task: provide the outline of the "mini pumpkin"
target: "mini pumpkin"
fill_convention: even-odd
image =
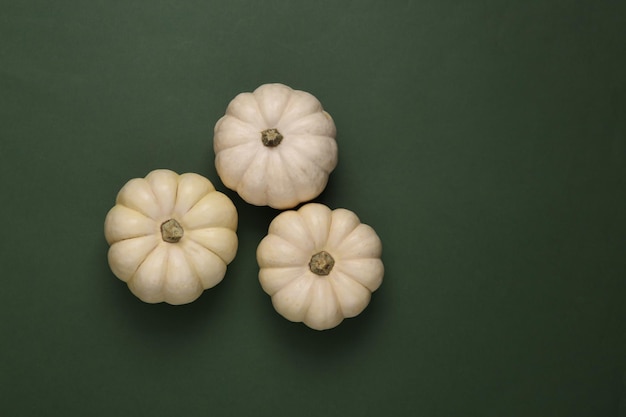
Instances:
[[[235,191],[248,203],[259,206],[267,205],[279,209],[293,208],[300,203],[311,200],[319,195],[326,187],[330,173],[334,170],[338,161],[335,124],[332,118],[322,107],[321,103],[310,93],[293,89],[282,84],[264,84],[252,92],[241,93],[230,102],[223,117],[216,123],[214,131],[214,146],[216,170],[225,186]]]
[[[223,279],[227,266],[235,257],[238,245],[236,231],[238,219],[236,208],[227,196],[217,191],[209,180],[197,174],[187,173],[181,175],[169,170],[154,170],[144,178],[137,178],[129,180],[118,193],[115,206],[107,213],[104,226],[105,237],[110,246],[108,253],[109,264],[114,274],[127,284],[131,292],[146,303],[186,304],[197,299],[205,289],[213,287]]]
[[[290,210],[279,214],[270,224],[267,236],[263,238],[257,249],[257,260],[260,268],[259,281],[264,291],[271,296],[272,303],[277,312],[290,321],[301,322],[316,330],[323,330],[335,327],[345,318],[355,317],[363,311],[370,301],[371,295],[382,283],[384,268],[381,258],[382,246],[380,239],[372,227],[361,223],[356,214],[346,209],[331,210],[323,204],[309,203],[296,211]]]

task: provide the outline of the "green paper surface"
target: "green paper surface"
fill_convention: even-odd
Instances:
[[[2,221],[0,315],[0,416],[507,416],[626,416],[626,3],[615,1],[240,1],[11,1],[0,0],[0,217]],[[350,209],[375,229],[383,241],[384,281],[365,312],[334,329],[320,333],[280,318],[258,283],[255,250],[277,210],[249,205],[221,184],[213,165],[212,128],[235,94],[275,81],[315,94],[337,123],[340,162],[318,203]],[[233,199],[239,213],[239,250],[223,282],[187,306],[142,304],[108,268],[102,222],[123,183],[158,168],[200,173]]]

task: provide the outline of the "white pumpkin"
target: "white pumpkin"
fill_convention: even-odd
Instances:
[[[319,101],[309,93],[293,89],[282,84],[266,84],[259,87],[252,93],[241,93],[230,102],[224,116],[216,123],[214,131],[214,146],[216,170],[223,183],[229,188],[235,191],[248,203],[259,206],[267,205],[279,209],[291,208],[302,202],[308,201],[318,196],[326,187],[330,173],[337,165],[336,129],[332,117],[324,111]]]
[[[381,258],[382,244],[374,229],[362,223],[354,213],[345,209],[332,210],[321,204],[309,203],[296,210],[282,212],[271,222],[268,232],[257,248],[257,260],[260,268],[259,281],[264,291],[269,294],[276,311],[290,321],[301,322],[316,330],[323,330],[335,327],[345,318],[353,317],[361,313],[369,303],[372,294],[382,283],[384,268]]]
[[[165,302],[171,304],[183,304],[192,302],[199,297],[204,290],[214,286],[223,279],[228,264],[234,259],[238,244],[236,232],[238,218],[235,206],[227,196],[217,191],[209,180],[197,174],[187,173],[181,175],[169,170],[154,170],[144,178],[136,178],[128,181],[118,193],[115,206],[107,213],[104,227],[105,237],[110,246],[108,253],[109,264],[114,274],[128,285],[131,291],[144,302],[151,303]]]

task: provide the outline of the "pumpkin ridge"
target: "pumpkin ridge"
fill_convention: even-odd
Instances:
[[[186,213],[180,217],[180,222],[185,230],[191,231],[216,227],[223,227],[231,229],[236,232],[238,222],[236,208],[232,202],[225,194],[218,191],[214,191],[207,194]],[[211,200],[208,202],[218,206],[210,213],[203,212],[199,205],[206,200]],[[226,208],[223,203],[229,204]],[[199,211],[199,214],[194,212]],[[234,216],[229,215],[234,213]]]
[[[208,186],[206,187],[208,188],[200,193],[190,190],[190,185],[186,183],[186,191],[194,197],[186,202],[184,204],[189,206],[184,210],[180,209],[184,207],[181,194],[181,189],[185,189],[181,185],[183,179],[188,178],[190,176],[184,177],[184,175],[189,175],[184,173],[181,177],[181,182],[179,182],[179,186],[176,195],[174,209],[172,213],[172,217],[177,217],[181,219],[199,203],[204,198],[214,192],[218,192],[213,184],[205,178],[194,174],[196,176],[202,181],[202,187]],[[192,183],[193,186],[191,190],[193,190],[197,187]],[[192,204],[186,204],[190,202]]]
[[[243,92],[236,95],[229,103],[225,112],[225,116],[232,116],[253,126],[257,129],[263,124],[264,120],[257,103],[256,98],[252,92]],[[249,114],[246,109],[250,108],[252,108],[254,114]],[[239,115],[243,115],[247,120],[242,119]]]
[[[149,182],[144,179],[146,178],[136,178],[127,182],[118,193],[115,200],[115,205],[120,205],[144,215],[146,217],[153,220],[157,221],[158,219],[143,211],[133,208],[122,202],[120,202],[120,196],[126,196],[127,190],[127,186],[133,181],[144,184],[146,188],[154,200],[154,204],[158,207],[159,203],[155,195]],[[132,199],[134,194],[130,194],[126,199]]]
[[[252,124],[233,115],[224,115],[221,120],[225,120],[225,122],[221,123],[219,128],[214,129],[213,141],[213,149],[216,154],[224,150],[247,144],[254,143],[257,134],[259,130],[258,126]],[[230,145],[233,141],[232,137],[238,137],[242,139],[242,141],[237,141],[236,145]],[[232,129],[237,129],[237,136],[230,133]],[[226,123],[226,127],[222,126]]]
[[[183,251],[183,256],[189,267],[189,268],[194,275],[195,279],[200,282],[201,286],[204,291],[204,287],[200,278],[200,275],[194,263],[190,261],[190,256],[188,253],[188,251],[183,248],[182,253]]]
[[[297,243],[308,241],[313,243],[313,238],[310,233],[309,229],[301,215],[295,210],[289,210],[288,213],[277,220],[284,224],[288,237],[291,237],[297,229],[298,237],[301,233],[305,234],[299,238],[296,237]],[[281,234],[277,233],[270,223],[270,228],[268,228],[268,234],[270,234],[281,237],[285,240],[291,243],[289,239]],[[302,250],[308,252],[315,249],[313,244],[313,249],[307,245],[301,248]],[[301,247],[297,244],[293,243],[297,247]],[[291,219],[285,216],[291,216]]]
[[[255,105],[257,113],[259,114],[262,121],[263,121],[264,125],[268,125],[268,121],[260,106],[257,98],[255,94],[254,96],[254,92],[251,93],[254,99],[253,101]]]
[[[236,153],[234,158],[230,159],[242,159],[242,150],[244,159],[238,163],[241,165],[246,167],[237,177],[234,185],[232,179],[223,177],[232,177],[233,170],[230,168],[230,164],[227,164],[225,169],[218,169],[218,174],[227,187],[232,190],[236,190],[245,174],[257,155],[255,149],[258,145],[255,143],[250,142],[240,146],[247,145],[251,148],[249,151],[246,149],[239,149],[239,146],[228,148],[216,153],[216,158],[215,162],[216,168],[222,167],[226,166],[221,161],[231,153]],[[229,182],[224,182],[226,178]]]
[[[117,204],[112,208],[110,209],[105,218],[105,238],[107,243],[111,244],[115,242],[134,238],[138,237],[151,235],[157,233],[158,229],[157,222],[152,218],[134,209],[121,204]],[[129,215],[123,211],[130,211],[139,214],[141,217],[141,221],[145,223],[148,227],[145,229],[138,232],[138,234],[130,234],[129,236],[121,238],[118,235],[126,236],[126,233],[115,233],[109,230],[111,224],[119,223],[125,217]],[[128,229],[122,229],[125,231]]]
[[[297,211],[310,234],[311,239],[316,246],[315,253],[326,249],[332,222],[332,211],[326,206],[319,203],[310,203],[304,206],[303,206]],[[314,217],[321,216],[321,211],[324,211],[323,215],[329,218],[325,232],[325,238],[320,242],[316,242],[315,236],[317,235],[313,229],[312,231],[311,226],[306,216],[302,214],[308,211],[316,210],[313,214]],[[328,250],[329,254],[333,257],[333,250]]]
[[[363,310],[369,304],[369,300],[371,300],[371,296],[373,291],[365,286],[357,280],[350,275],[342,271],[337,271],[346,279],[354,283],[358,284],[357,286],[364,290],[363,294],[369,294],[367,303],[366,303],[364,308],[357,312],[356,315],[360,314]],[[350,313],[345,309],[343,304],[338,300],[337,289],[341,284],[337,281],[330,279],[330,284],[337,299],[341,311],[344,318],[351,318],[356,316],[352,313]]]
[[[158,223],[158,219],[151,216],[144,212],[128,206],[127,205],[123,205],[123,206],[140,214],[147,218],[147,219],[152,220],[156,223],[157,221]]]
[[[248,146],[252,147],[253,145],[256,146],[256,142],[255,144],[254,141],[251,140],[246,142],[236,144],[231,146],[222,146],[218,153],[225,151],[230,150],[244,146]]]
[[[243,183],[245,183],[244,179],[254,164],[253,161],[258,158],[259,158],[259,154],[254,154],[251,158],[250,162],[247,166],[240,178],[235,187],[234,187],[238,194],[243,195],[241,194],[240,185]],[[263,168],[264,172],[264,176],[267,172],[267,160],[266,155],[263,155],[264,159],[264,164]],[[264,184],[265,188],[263,194],[266,194],[267,186],[267,184]]]
[[[277,233],[272,233],[272,235],[286,243],[290,246],[296,249],[301,252],[308,252],[308,248],[303,248],[294,243],[288,239],[287,239],[280,235],[275,234]],[[279,268],[277,267],[270,267],[273,268]],[[286,267],[289,268],[291,267]]]
[[[157,197],[157,196],[153,189],[151,184],[145,178],[141,178],[141,180],[146,182],[148,186],[148,188],[153,196],[155,201],[159,207],[160,209],[161,203]],[[156,221],[157,221],[157,219],[153,219]]]
[[[278,156],[283,167],[283,172],[285,172],[292,190],[298,196],[298,200],[302,200],[301,199],[299,195],[299,191],[294,185],[294,181],[290,169],[284,169],[284,167],[288,165],[282,152],[279,149]]]
[[[161,291],[163,299],[167,302],[163,289],[167,282],[169,278],[169,273],[168,275],[170,260],[170,253],[169,248],[165,250],[167,254],[164,261],[164,266],[162,270],[164,271],[164,278],[162,284]]]
[[[192,267],[197,269],[197,278],[202,288],[207,289],[213,287],[223,280],[227,269],[228,262],[226,262],[215,252],[196,242],[188,239],[185,243],[185,255],[187,260]],[[196,267],[195,260],[202,258],[205,259],[210,256],[220,262],[219,266],[221,270],[219,276],[215,276],[216,269],[205,270],[203,275]],[[195,248],[194,250],[200,251],[197,258],[190,255],[194,251],[190,248]],[[208,281],[208,285],[205,288],[205,281]]]
[[[304,202],[311,200],[319,195],[327,183],[327,179],[321,178],[319,182],[309,180],[312,177],[316,177],[319,175],[322,177],[327,177],[327,175],[315,162],[311,161],[300,152],[296,151],[292,151],[288,156],[284,156],[284,163],[287,168],[286,171],[297,173],[298,171],[302,171],[300,168],[308,165],[310,169],[310,173],[305,171],[307,179],[303,182],[302,180],[298,181],[291,176],[293,186],[299,201]]]
[[[339,312],[338,322],[335,324],[332,320],[333,325],[329,327],[335,327],[345,319],[341,306],[335,294],[335,289],[331,284],[324,280],[315,280],[308,290],[311,295],[311,302],[303,319],[302,322],[314,329],[319,329],[328,328],[329,326],[328,322],[330,318],[328,314],[324,314],[323,320],[321,320],[323,326],[317,326],[319,320],[315,320],[311,314],[311,309],[314,300],[318,302],[320,300],[324,300],[331,297],[322,297],[317,291],[320,286],[327,285],[329,288],[329,292],[335,305]]]
[[[297,144],[296,140],[299,135],[294,135],[289,137],[291,138],[289,139],[295,139],[295,140],[290,140],[291,144],[292,147],[296,148],[297,152],[296,153],[303,156],[304,159],[312,164],[320,170],[326,173],[327,174],[329,174],[332,170],[330,171],[323,167],[316,161],[308,157],[308,153],[307,152],[303,152]],[[320,135],[316,135],[314,136],[318,136]]]
[[[189,208],[181,217],[183,217],[188,213],[201,201],[207,196],[212,193],[218,191],[214,189],[215,190],[210,190],[200,196]],[[176,200],[176,204],[178,201],[178,195],[177,193]]]
[[[356,280],[352,274],[353,273],[348,272],[343,268],[341,267],[340,263],[339,263],[334,266],[339,270],[337,272],[342,274],[351,280],[358,284],[365,289],[370,292],[373,292],[368,287],[363,284],[357,279]],[[331,284],[333,283],[333,279],[331,278],[330,277]],[[372,259],[370,258],[362,258],[365,259]]]
[[[334,287],[337,285],[331,277],[328,278],[328,283],[329,283],[332,290],[333,297],[335,300],[335,302],[339,308],[340,313],[341,311],[341,316],[345,318],[347,316],[346,315],[343,310],[343,305],[341,304],[341,300],[339,300],[339,296],[337,294],[337,289]],[[335,275],[338,272],[342,272],[340,271],[335,271]]]
[[[333,280],[332,276],[334,275],[332,274],[328,274],[331,275],[327,278],[332,289],[331,293],[332,293],[336,303],[339,308],[340,311],[343,318],[344,317],[345,319],[345,315],[343,307],[339,299],[335,286],[336,285]],[[341,269],[338,270],[340,271],[335,271],[335,275],[337,272],[341,273]]]
[[[176,199],[175,200],[178,190],[179,179],[180,175],[171,170],[167,169],[159,169],[151,172],[144,178],[148,182],[158,204],[161,213],[164,213],[164,209],[170,204],[165,204],[171,202],[170,212],[162,216],[171,215],[171,211],[173,211],[175,207]],[[166,173],[170,176],[174,175],[175,181],[175,190],[172,192],[168,192],[165,196],[167,201],[161,201],[158,194],[155,191],[151,182],[146,179],[149,178],[153,178],[161,172]]]
[[[331,222],[330,220],[331,227],[329,233],[328,240],[330,241],[332,237],[333,237],[333,242],[332,249],[336,250],[341,247],[344,241],[352,232],[358,228],[361,223],[357,217],[357,222],[351,230],[342,236],[339,236],[336,238],[333,236],[331,236],[331,231],[335,229],[332,226],[334,221],[343,221],[343,219],[337,219],[336,217],[341,215],[340,213],[344,212],[348,212],[355,216],[356,215],[348,210],[339,208],[334,210],[331,215]]]
[[[311,240],[313,242],[316,252],[319,248],[316,247],[315,236],[315,232],[314,234],[308,222],[309,221],[306,221],[304,217],[298,210],[298,213],[308,232]]]
[[[147,214],[132,207],[130,207],[124,204],[118,204],[121,206],[129,210],[131,210],[141,215],[149,220],[151,220],[157,222],[157,219],[155,219],[151,216],[147,215]]]
[[[129,284],[135,279],[137,272],[141,267],[147,260],[156,250],[161,244],[161,242],[158,242],[155,246],[144,258],[139,264],[136,269],[126,283]],[[167,251],[168,255],[169,257],[169,251]]]
[[[133,239],[146,237],[155,235],[153,234],[155,233],[147,233],[149,234],[144,234],[130,237],[121,239],[115,241],[110,243],[110,245],[120,242],[121,242]]]
[[[134,275],[139,267],[145,260],[156,248],[160,243],[158,237],[151,235],[145,235],[147,236],[142,236],[135,238],[130,238],[115,242],[110,245],[108,253],[109,258],[113,249],[115,245],[120,244],[123,242],[129,241],[132,239],[143,239],[150,238],[153,243],[153,247],[145,254],[141,260],[136,266],[127,279],[124,279],[118,275],[113,271],[115,275],[123,281],[128,282]]]
[[[283,110],[283,114],[281,116],[281,120],[283,127],[287,127],[291,123],[303,118],[307,117],[313,114],[319,113],[324,111],[323,107],[320,101],[312,94],[308,92],[301,90],[293,90],[292,94],[290,98],[290,103],[294,100],[302,100],[300,101],[312,100],[315,104],[315,108],[308,110],[312,110],[309,112],[300,114],[292,115],[289,120],[284,120],[284,114],[287,113],[287,107]],[[296,103],[292,105],[295,107],[303,106],[303,103]]]
[[[268,172],[269,172],[270,161],[269,160],[270,155],[266,154],[264,162],[264,167],[262,177],[264,178],[268,178],[269,176]],[[270,183],[266,180],[263,185],[263,190],[262,194],[266,196],[266,199],[269,204],[268,188],[270,187]]]
[[[297,134],[321,136],[333,137],[336,136],[336,127],[332,118],[325,115],[323,110],[319,111],[316,111],[307,115],[295,119],[288,123],[285,123],[282,127],[285,132],[293,134]],[[311,119],[315,122],[319,122],[319,120],[314,120],[315,117],[320,117],[321,115],[324,119],[325,124],[324,127],[332,127],[331,131],[322,130],[323,133],[320,133],[318,123],[313,123],[314,129],[312,130],[310,124],[312,123]]]
[[[169,215],[172,215],[176,208],[176,204],[178,199],[178,194],[180,182],[180,175],[177,175],[176,178],[176,188],[173,194],[174,197],[173,200],[172,210],[171,208],[172,213]]]
[[[376,240],[381,248],[380,250],[382,251],[382,244],[380,238],[376,233],[372,227],[364,223],[360,223],[338,243],[335,249],[343,253],[343,248],[347,241],[357,230],[362,229],[368,230],[368,234],[364,238]],[[344,257],[344,259],[371,259],[377,257],[367,256],[354,257]]]
[[[297,284],[299,280],[307,280],[307,286],[299,291],[301,293],[305,293],[305,297],[303,299],[302,307],[301,309],[302,315],[299,319],[300,322],[305,318],[309,310],[311,303],[312,299],[311,288],[314,282],[314,279],[311,279],[305,274],[298,277],[291,281],[280,290],[276,292],[272,297],[272,301],[276,297],[283,291],[287,290],[291,286]]]
[[[354,229],[353,229],[343,237],[339,243],[338,247],[342,246],[347,239],[358,229],[363,225],[365,224],[363,223],[358,223]]]
[[[223,262],[226,264],[228,264],[225,259],[222,258],[218,253],[199,242],[193,237],[193,233],[190,233],[186,235],[188,241],[190,241],[194,244],[199,246],[204,249],[210,252],[216,256]],[[226,227],[210,227],[204,229],[223,229],[231,231],[233,230]],[[199,229],[195,229],[193,230],[197,230]]]
[[[288,104],[291,100],[293,93],[293,89],[283,84],[277,83],[273,84],[269,84],[263,85],[257,88],[253,93],[256,102],[260,113],[265,122],[268,126],[272,124],[277,125]],[[265,97],[265,100],[260,100],[260,96],[257,96],[257,92],[262,89],[278,88],[279,89],[283,87],[287,87],[289,96],[280,110],[276,110],[276,114],[278,115],[277,119],[274,123],[270,123],[272,118],[270,118],[271,114],[267,114],[264,110],[267,110],[264,105],[260,104],[267,102],[267,97]]]
[[[266,272],[272,273],[273,270],[293,270],[294,276],[295,277],[287,282],[282,286],[275,291],[269,296],[272,296],[280,291],[292,282],[293,280],[307,272],[303,266],[281,266],[279,267],[268,267],[260,268],[260,272],[262,270]]]
[[[311,162],[321,170],[327,174],[329,174],[336,168],[337,162],[334,163],[332,168],[329,169],[322,165],[316,160],[312,158],[306,148],[302,149],[303,145],[297,140],[301,137],[310,136],[308,137],[322,138],[330,142],[331,141],[336,142],[335,139],[329,136],[319,135],[308,135],[296,134],[294,135],[290,135],[290,143],[292,147],[297,149],[298,153],[303,154],[307,160]]]
[[[277,128],[281,123],[285,114],[286,109],[287,109],[292,102],[294,98],[295,94],[294,94],[293,90],[292,90],[289,96],[289,98],[286,102],[283,108],[280,113],[280,115],[276,123]]]
[[[358,283],[373,293],[375,291],[381,286],[384,276],[384,265],[380,258],[356,258],[352,259],[344,259],[344,261],[352,262],[353,261],[364,261],[369,260],[378,261],[381,267],[381,271],[382,275],[376,277],[372,283],[372,287],[371,288],[366,284],[360,281],[362,278],[350,272],[345,268],[345,264],[342,262],[340,267],[338,269],[339,272],[344,274],[345,276]]]

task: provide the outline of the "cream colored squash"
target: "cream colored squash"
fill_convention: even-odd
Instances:
[[[270,295],[276,311],[290,321],[301,322],[316,330],[323,330],[335,327],[345,318],[353,317],[361,313],[369,303],[372,294],[382,283],[384,268],[381,258],[382,244],[374,229],[362,223],[354,213],[345,209],[332,210],[321,204],[309,203],[296,210],[282,212],[271,222],[268,232],[257,248],[257,260],[260,268],[259,279],[263,290]]]
[[[337,165],[336,129],[332,117],[324,111],[319,101],[309,93],[293,89],[282,84],[264,84],[251,93],[241,93],[230,102],[224,116],[216,123],[214,131],[214,146],[216,170],[223,183],[229,188],[236,191],[247,203],[260,206],[268,205],[278,209],[292,208],[300,203],[311,200],[319,195],[327,185],[329,175]]]
[[[104,226],[105,237],[110,246],[108,253],[109,264],[114,274],[128,285],[131,291],[144,302],[151,303],[165,302],[171,304],[183,304],[192,302],[200,296],[203,290],[213,287],[223,279],[227,266],[235,257],[238,245],[236,231],[238,219],[236,208],[227,196],[217,191],[208,179],[193,173],[178,174],[169,170],[154,170],[144,178],[136,178],[128,181],[118,193],[115,206],[107,213]]]

